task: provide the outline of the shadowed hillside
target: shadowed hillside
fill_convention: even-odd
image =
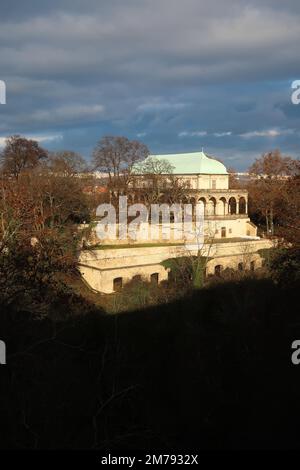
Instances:
[[[7,365],[1,368],[0,383],[1,447],[25,448],[170,449],[245,448],[276,448],[299,447],[297,424],[300,417],[299,393],[300,381],[300,368],[291,363],[291,342],[300,337],[300,324],[294,306],[298,298],[297,286],[280,288],[268,280],[247,280],[220,284],[195,292],[170,304],[131,313],[108,316],[78,297],[51,306],[47,319],[35,320],[25,311],[13,312],[2,309],[0,320],[1,335],[7,342]],[[82,314],[75,316],[68,309],[78,309],[78,303]]]

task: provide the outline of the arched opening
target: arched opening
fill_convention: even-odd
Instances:
[[[196,203],[196,199],[193,197],[190,198],[190,203],[194,206]]]
[[[159,274],[157,273],[152,273],[150,277],[150,280],[152,284],[156,284],[157,286],[159,279]]]
[[[136,283],[137,283],[141,282],[142,278],[142,276],[140,275],[135,275],[132,277],[132,281]]]
[[[214,269],[214,273],[216,276],[220,276],[221,272],[223,268],[223,266],[221,265],[216,265]]]
[[[182,208],[183,212],[185,210],[187,210],[187,207],[186,209],[183,207],[189,204],[189,200],[186,196],[184,197],[183,197],[181,201]]]
[[[239,200],[239,214],[246,214],[246,199],[243,197],[242,196]]]
[[[198,199],[198,203],[202,203],[203,205],[203,209],[205,216],[207,212],[207,208],[206,199],[204,197],[202,197]]]
[[[253,271],[255,270],[255,261],[251,261],[250,264],[250,270]]]
[[[216,213],[216,199],[213,197],[212,196],[209,200],[207,210],[208,215],[215,215]]]
[[[122,277],[118,277],[113,279],[113,290],[116,291],[120,291],[122,289],[123,283],[123,279]]]
[[[219,215],[226,215],[226,200],[223,196],[219,201],[220,213]]]
[[[194,217],[195,217],[195,213],[196,199],[193,197],[190,198],[190,203],[192,204],[192,208]]]
[[[238,265],[238,271],[243,271],[244,269],[244,265],[241,261]]]
[[[237,207],[236,200],[234,197],[231,197],[228,202],[229,215],[230,214],[236,214]]]

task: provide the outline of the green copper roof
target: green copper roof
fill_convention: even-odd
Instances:
[[[173,174],[224,174],[224,175],[228,174],[225,166],[220,162],[211,157],[209,157],[203,152],[195,152],[191,153],[168,154],[162,155],[151,155],[147,158],[154,158],[158,159],[167,160],[173,167]]]

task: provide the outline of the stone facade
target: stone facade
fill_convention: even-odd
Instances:
[[[168,270],[163,267],[161,263],[165,260],[171,258],[186,256],[188,255],[187,249],[183,246],[176,246],[140,247],[109,249],[89,250],[81,252],[79,263],[80,271],[84,279],[90,287],[96,291],[109,294],[116,290],[114,284],[115,280],[122,279],[122,285],[129,281],[135,276],[139,276],[148,281],[154,280],[160,282],[168,278]],[[212,258],[207,265],[207,274],[213,274],[217,266],[221,266],[221,270],[226,268],[239,269],[239,265],[243,264],[243,269],[256,269],[261,266],[262,260],[257,251],[261,249],[271,248],[273,246],[270,240],[242,240],[224,243],[220,242],[205,246],[202,251],[203,256],[208,255]],[[193,254],[197,254],[196,250]]]

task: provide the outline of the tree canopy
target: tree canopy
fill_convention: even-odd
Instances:
[[[18,135],[14,135],[7,138],[4,149],[1,153],[1,168],[2,172],[17,179],[22,171],[35,168],[41,160],[45,160],[48,156],[48,152],[40,146],[37,141],[25,138]]]

